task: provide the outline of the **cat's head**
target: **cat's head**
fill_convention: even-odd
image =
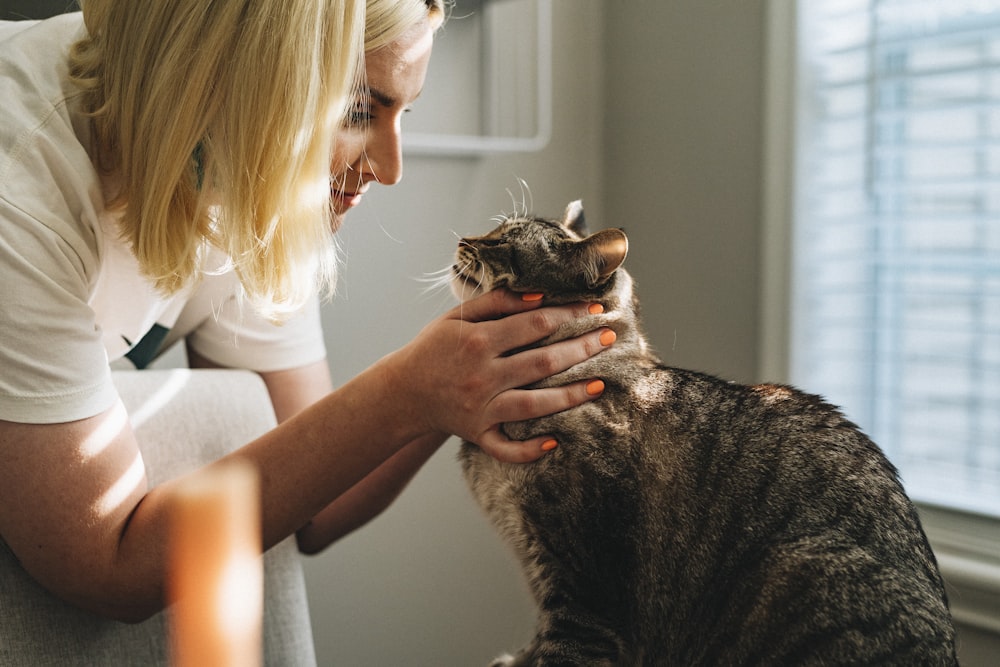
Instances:
[[[527,216],[507,217],[493,230],[482,237],[461,238],[452,270],[452,288],[459,300],[467,300],[496,288],[506,288],[518,293],[542,293],[549,300],[573,301],[597,298],[609,289],[615,272],[624,261],[628,248],[628,239],[621,229],[608,229],[588,235],[586,231],[582,205],[577,200],[568,205],[562,220],[551,220]]]

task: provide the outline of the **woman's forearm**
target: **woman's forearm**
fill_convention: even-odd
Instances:
[[[319,552],[335,541],[362,526],[388,508],[424,464],[439,448],[448,436],[441,434],[429,434],[410,443],[357,484],[318,513],[296,533],[300,551],[310,554]]]
[[[336,499],[348,492],[391,459],[407,444],[427,434],[427,428],[404,417],[406,412],[400,409],[399,388],[392,386],[380,363],[376,364],[344,385],[283,422],[274,429],[229,456],[248,459],[261,473],[263,547],[268,548],[306,525]],[[361,485],[359,495],[369,485]]]

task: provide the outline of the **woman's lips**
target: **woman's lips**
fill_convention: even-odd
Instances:
[[[331,190],[335,210],[338,214],[342,214],[355,207],[361,203],[364,192],[347,193],[336,190]]]

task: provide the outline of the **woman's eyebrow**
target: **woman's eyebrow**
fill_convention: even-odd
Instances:
[[[375,102],[384,107],[392,107],[396,105],[397,101],[394,97],[376,89],[368,88],[367,93],[368,98],[375,101]]]
[[[391,108],[397,105],[399,102],[395,97],[377,89],[373,88],[368,88],[366,92],[369,99],[374,101],[382,107]],[[414,101],[419,97],[420,93],[418,92],[413,101]]]

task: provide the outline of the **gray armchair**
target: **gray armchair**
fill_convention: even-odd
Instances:
[[[176,476],[215,459],[274,427],[275,421],[265,386],[257,375],[248,371],[175,369],[171,370],[115,371],[115,383],[127,407],[142,450],[151,485]],[[131,625],[96,617],[67,604],[48,593],[26,574],[4,543],[0,539],[0,664],[6,667],[168,665],[167,625],[170,609],[145,622]],[[289,538],[265,554],[264,609],[264,665],[305,667],[316,664],[303,574],[294,538]]]

